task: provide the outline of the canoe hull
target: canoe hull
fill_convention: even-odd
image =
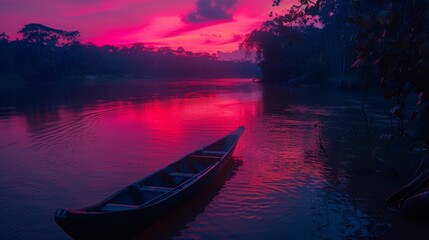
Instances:
[[[87,211],[93,207],[75,210],[71,209],[58,209],[55,215],[55,221],[64,231],[75,239],[128,239],[133,237],[152,224],[176,209],[195,196],[215,178],[222,173],[223,168],[230,160],[235,149],[238,139],[237,139],[230,148],[226,154],[221,157],[219,161],[212,165],[202,173],[197,175],[195,179],[189,183],[174,191],[167,197],[146,206],[131,210],[107,212],[95,212]],[[239,134],[241,136],[244,127]]]
[[[189,200],[204,188],[212,180],[216,177],[218,170],[214,169],[211,172],[205,175],[193,185],[179,192],[173,196],[153,206],[131,211],[117,212],[97,214],[89,214],[69,211],[66,218],[56,217],[55,220],[69,235],[76,239],[119,239],[130,238],[143,230],[175,209],[179,207]]]

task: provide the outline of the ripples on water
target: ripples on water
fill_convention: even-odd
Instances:
[[[241,125],[246,126],[246,130],[234,155],[234,164],[223,178],[182,208],[146,231],[136,239],[155,238],[200,239],[327,239],[372,238],[384,233],[391,225],[372,209],[365,207],[366,202],[355,197],[368,195],[357,192],[361,187],[354,187],[351,160],[352,152],[348,155],[335,151],[335,141],[354,121],[360,110],[360,93],[323,93],[314,89],[280,90],[255,84],[250,80],[217,79],[215,80],[164,81],[147,80],[57,84],[49,83],[2,90],[2,101],[0,105],[0,201],[2,208],[0,219],[0,239],[67,239],[66,235],[54,224],[53,215],[56,208],[63,207],[79,208],[98,202],[124,186],[174,161],[191,151],[213,141]],[[371,117],[385,122],[383,115],[373,111]],[[321,151],[321,143],[328,151]]]

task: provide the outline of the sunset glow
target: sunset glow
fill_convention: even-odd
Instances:
[[[190,51],[201,51],[214,53],[218,51],[227,52],[234,51],[247,33],[260,26],[262,22],[268,20],[269,11],[273,11],[270,0],[263,1],[257,0],[246,1],[230,0],[184,0],[178,1],[132,0],[116,1],[112,0],[70,1],[44,0],[40,1],[24,0],[0,0],[0,33],[5,32],[13,39],[17,37],[16,33],[27,23],[40,23],[51,27],[70,31],[76,30],[81,32],[81,41],[86,42],[92,42],[97,45],[112,44],[131,44],[137,42],[141,42],[158,47],[169,46],[174,49],[181,46]]]

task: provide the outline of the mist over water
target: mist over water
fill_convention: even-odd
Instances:
[[[7,86],[0,89],[0,205],[2,209],[0,216],[0,239],[66,239],[70,238],[53,222],[54,211],[61,207],[80,208],[98,202],[127,185],[175,161],[193,150],[204,146],[242,125],[246,130],[235,152],[233,164],[223,178],[182,208],[144,232],[136,239],[142,239],[146,236],[183,239],[326,239],[375,238],[413,236],[416,240],[424,231],[421,222],[410,222],[402,216],[386,209],[383,203],[384,198],[407,178],[393,178],[388,170],[367,158],[366,135],[359,127],[352,135],[347,131],[353,129],[361,111],[362,92],[321,91],[317,88],[286,89],[255,84],[251,79],[228,79],[198,80],[142,80],[23,84],[19,86]],[[370,126],[383,126],[390,121],[385,115],[379,96],[369,96],[367,110]]]

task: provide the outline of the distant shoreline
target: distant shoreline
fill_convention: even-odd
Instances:
[[[218,79],[222,78],[229,79],[248,79],[253,81],[251,82],[259,82],[260,78],[253,76],[185,76],[178,77],[168,76],[135,76],[127,75],[129,76],[109,75],[91,75],[93,74],[74,76],[62,76],[57,80],[48,80],[44,79],[36,80],[26,79],[16,74],[12,75],[0,75],[0,85],[19,85],[27,83],[50,83],[83,82],[94,81],[94,82],[109,81],[138,80],[145,81],[154,80],[158,81],[169,80],[176,80],[209,79]]]

